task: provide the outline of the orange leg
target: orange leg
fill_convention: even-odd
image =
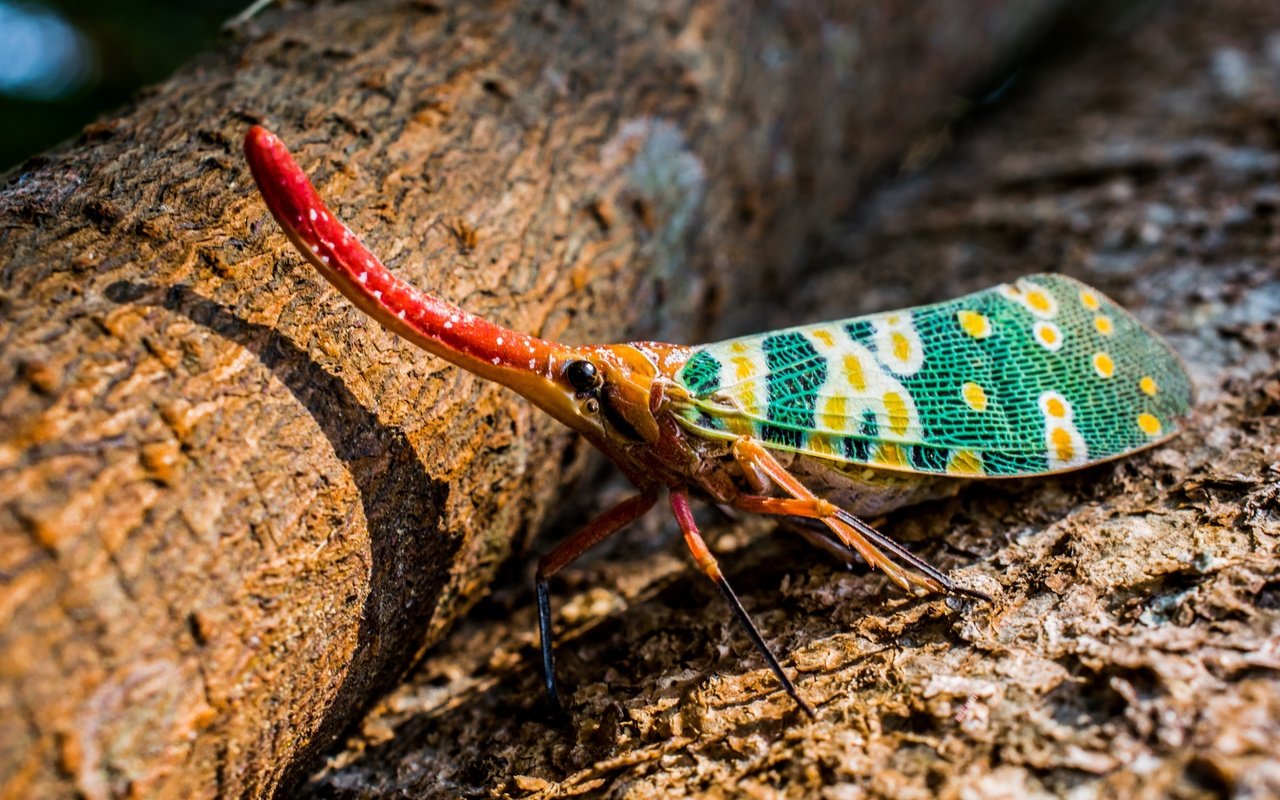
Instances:
[[[561,708],[556,681],[552,643],[551,612],[548,583],[549,579],[558,573],[592,547],[651,509],[657,500],[657,488],[649,488],[641,494],[623,501],[593,519],[589,523],[562,542],[551,552],[540,559],[536,577],[536,593],[539,619],[540,641],[547,697],[554,708]]]
[[[670,490],[670,502],[689,549],[701,571],[716,584],[755,646],[787,692],[804,712],[811,718],[815,718],[815,713],[810,705],[800,697],[795,687],[766,643],[724,576],[714,556],[710,551],[696,526],[686,488]]]
[[[957,586],[942,573],[859,519],[829,502],[817,497],[783,467],[762,444],[748,437],[740,437],[733,445],[733,455],[748,475],[765,475],[792,497],[778,498],[742,494],[731,501],[735,508],[754,513],[800,517],[819,521],[826,525],[839,540],[909,593],[918,589],[930,592],[958,594],[990,601],[990,597],[983,593]],[[911,569],[904,569],[892,560],[890,554]]]

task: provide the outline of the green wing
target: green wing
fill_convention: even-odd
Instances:
[[[682,421],[700,435],[723,438],[752,434],[772,447],[842,461],[917,472],[1004,476],[1032,475],[1069,469],[1114,458],[1149,446],[1174,434],[1192,402],[1188,375],[1169,346],[1113,301],[1073,279],[1045,273],[943,303],[746,337],[698,347],[676,376],[691,399],[681,411]]]

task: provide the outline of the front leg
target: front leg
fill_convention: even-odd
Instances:
[[[552,638],[551,612],[548,581],[592,547],[651,509],[656,502],[658,494],[657,487],[651,487],[639,495],[626,499],[593,519],[540,559],[536,575],[536,593],[539,619],[540,643],[547,695],[552,707],[562,709],[556,682]]]

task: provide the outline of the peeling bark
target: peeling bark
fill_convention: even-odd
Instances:
[[[903,597],[877,575],[846,571],[767,521],[707,518],[729,578],[819,714],[812,724],[798,712],[671,536],[675,527],[655,514],[558,580],[561,683],[572,711],[568,728],[548,723],[535,666],[535,616],[525,583],[513,581],[480,606],[407,683],[388,696],[311,784],[312,796],[1000,798],[1047,797],[1275,797],[1280,790],[1280,362],[1280,5],[1252,0],[1197,1],[1163,9],[1140,26],[1026,76],[999,108],[975,120],[939,164],[876,195],[846,235],[754,328],[776,327],[942,299],[1027,273],[1059,269],[1098,285],[1172,340],[1195,376],[1199,398],[1187,434],[1147,454],[1055,479],[976,483],[958,497],[897,513],[882,528],[967,584],[998,594],[992,606]]]
[[[420,355],[363,319],[292,254],[252,189],[238,146],[249,121],[267,120],[287,141],[343,215],[402,276],[508,325],[575,342],[657,336],[690,341],[757,315],[771,288],[796,281],[812,249],[872,176],[892,167],[917,136],[954,112],[955,93],[977,82],[1056,2],[956,4],[937,1],[839,11],[839,3],[474,4],[368,2],[273,11],[243,28],[241,40],[143,95],[121,115],[89,126],[77,143],[28,162],[0,188],[0,701],[0,796],[266,796],[291,779],[483,592],[498,564],[557,508],[563,484],[581,470],[581,447],[505,392]]]

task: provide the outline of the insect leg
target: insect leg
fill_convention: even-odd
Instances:
[[[801,536],[812,546],[830,554],[850,568],[861,563],[856,557],[856,551],[849,546],[832,532],[819,520],[800,517],[791,517],[784,521],[792,529]]]
[[[911,582],[934,591],[964,596],[989,602],[993,599],[985,593],[956,584],[942,572],[911,552],[903,546],[845,510],[832,506],[834,518],[851,528],[875,546],[888,552],[900,562],[924,576],[922,585],[918,576],[911,576]],[[813,505],[790,498],[775,498],[741,495],[735,502],[735,508],[754,513],[793,516],[805,521],[830,524],[830,518],[813,514]],[[845,544],[845,537],[807,529],[800,532],[819,546],[839,556],[844,555],[837,551],[837,546],[843,546],[846,554],[852,550],[862,552]],[[930,585],[928,581],[936,582],[936,586]]]
[[[903,546],[845,510],[837,508],[837,517],[875,544],[891,553],[907,565],[940,583],[945,593],[961,595],[991,603],[994,599],[984,592],[959,586],[934,567],[912,553]]]
[[[909,593],[919,588],[931,592],[958,594],[986,600],[991,599],[983,593],[959,587],[939,571],[900,545],[849,513],[829,502],[818,498],[790,473],[757,440],[742,436],[734,444],[733,451],[735,458],[752,469],[765,474],[792,497],[778,498],[744,495],[734,498],[733,505],[745,511],[764,514],[793,516],[817,520],[823,523],[844,543],[859,554],[869,565],[882,571],[893,581]],[[886,555],[887,551],[915,572],[902,569]]]
[[[592,547],[651,509],[657,500],[657,488],[650,488],[640,494],[625,500],[597,516],[540,559],[536,575],[536,593],[539,619],[540,643],[547,695],[552,706],[558,709],[562,707],[558,693],[554,663],[551,623],[551,611],[548,581]]]
[[[717,586],[755,646],[786,691],[803,711],[811,718],[815,718],[815,712],[809,704],[803,700],[745,610],[720,569],[717,561],[707,546],[696,526],[686,489],[671,489],[670,501],[678,523],[684,535],[686,543],[698,566]]]
[[[777,498],[743,495],[734,499],[734,506],[745,511],[767,515],[792,516],[817,520],[826,525],[847,548],[856,552],[872,567],[880,570],[907,592],[913,593],[918,589],[928,592],[947,592],[947,584],[927,573],[940,574],[931,568],[923,574],[916,574],[904,569],[888,557],[883,550],[838,516],[839,509],[826,501],[806,498]]]

